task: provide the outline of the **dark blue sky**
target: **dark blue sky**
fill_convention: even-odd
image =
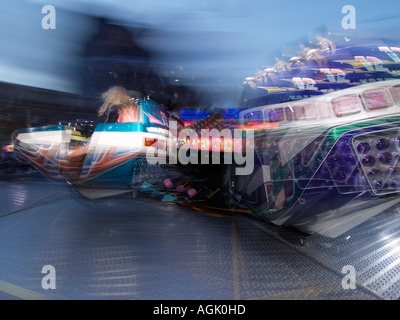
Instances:
[[[92,22],[82,17],[81,13],[105,16],[127,25],[144,24],[151,28],[171,33],[171,37],[142,39],[142,45],[151,50],[172,55],[189,69],[203,74],[223,73],[227,75],[233,84],[241,82],[244,77],[273,64],[273,55],[286,45],[296,43],[319,30],[325,29],[344,36],[370,36],[396,37],[400,28],[400,2],[396,0],[342,0],[323,1],[319,0],[204,0],[200,1],[184,0],[46,0],[2,0],[0,4],[0,38],[3,45],[0,54],[0,80],[73,92],[77,90],[74,80],[74,72],[82,44],[92,32]],[[42,30],[41,25],[42,14],[40,9],[47,4],[53,5],[57,11],[57,30]],[[352,5],[356,10],[356,30],[345,30],[340,26],[344,15],[341,8],[346,5]]]

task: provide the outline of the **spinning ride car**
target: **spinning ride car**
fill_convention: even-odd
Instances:
[[[114,98],[114,105],[118,105],[118,112],[119,118],[114,122],[97,123],[80,121],[74,123],[62,124],[17,130],[13,135],[14,148],[17,154],[54,182],[66,182],[83,195],[93,199],[120,194],[140,189],[144,182],[151,184],[162,181],[166,177],[170,178],[181,173],[172,167],[166,172],[167,165],[149,164],[148,150],[166,147],[171,139],[175,136],[169,127],[168,122],[171,117],[165,109],[150,99],[140,98],[128,103],[134,102],[137,107],[134,111],[126,111],[127,105],[120,105],[119,100]],[[136,112],[135,116],[124,122],[122,118],[131,112]],[[103,111],[109,118],[111,113]]]
[[[331,237],[336,237],[368,219],[400,202],[400,79],[357,86],[317,97],[286,103],[258,107],[242,111],[240,117],[243,122],[258,122],[265,125],[276,124],[274,128],[256,130],[254,143],[255,165],[253,173],[247,176],[237,176],[231,173],[233,165],[228,167],[226,174],[229,178],[226,195],[232,205],[240,205],[247,208],[278,225],[291,225],[310,233],[316,232]]]

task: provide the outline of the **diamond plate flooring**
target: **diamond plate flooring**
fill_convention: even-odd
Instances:
[[[0,299],[62,299],[209,300],[246,300],[297,299],[301,300],[334,299],[398,299],[400,295],[400,233],[399,214],[396,210],[383,213],[340,238],[328,239],[314,235],[305,235],[294,230],[275,226],[251,216],[234,213],[213,214],[183,207],[176,203],[164,203],[152,198],[120,199],[111,202],[100,200],[89,205],[78,201],[65,186],[55,184],[34,176],[0,180]],[[344,265],[354,265],[357,280],[355,289],[343,289],[342,282],[344,275],[341,271]],[[44,289],[41,283],[46,275],[41,269],[50,264],[55,270],[55,289]]]

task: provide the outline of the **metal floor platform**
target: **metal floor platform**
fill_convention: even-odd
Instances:
[[[207,213],[183,207],[175,203],[164,203],[155,199],[121,199],[112,203],[101,201],[92,206],[86,206],[76,200],[64,186],[53,184],[37,176],[0,180],[0,299],[105,299],[176,300],[315,299],[398,299],[400,294],[400,214],[395,210],[383,213],[340,238],[328,239],[314,235],[308,236],[294,230],[277,227],[252,217],[233,213]],[[342,285],[344,265],[353,265],[356,271],[356,289],[345,289]],[[42,273],[43,266],[53,265],[55,272],[55,289],[44,289],[41,282],[47,273]]]

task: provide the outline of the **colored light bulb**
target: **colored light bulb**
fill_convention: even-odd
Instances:
[[[385,174],[390,175],[395,175],[397,172],[397,168],[393,167],[387,167],[385,170]]]
[[[392,161],[392,157],[391,153],[387,152],[382,153],[379,157],[379,159],[382,163],[386,164],[388,164]]]
[[[374,168],[370,170],[368,174],[369,176],[373,178],[377,178],[381,175],[381,171],[378,169]]]
[[[389,141],[387,139],[383,138],[379,139],[376,143],[376,148],[379,150],[384,150],[388,148],[389,146]]]
[[[373,156],[369,155],[368,155],[363,158],[362,163],[363,165],[368,167],[374,165],[375,163],[375,158]]]
[[[383,186],[383,182],[381,180],[377,180],[375,183],[375,187],[378,188],[382,188]]]
[[[357,151],[362,154],[365,154],[369,152],[371,148],[369,144],[366,142],[361,142],[357,147]]]

